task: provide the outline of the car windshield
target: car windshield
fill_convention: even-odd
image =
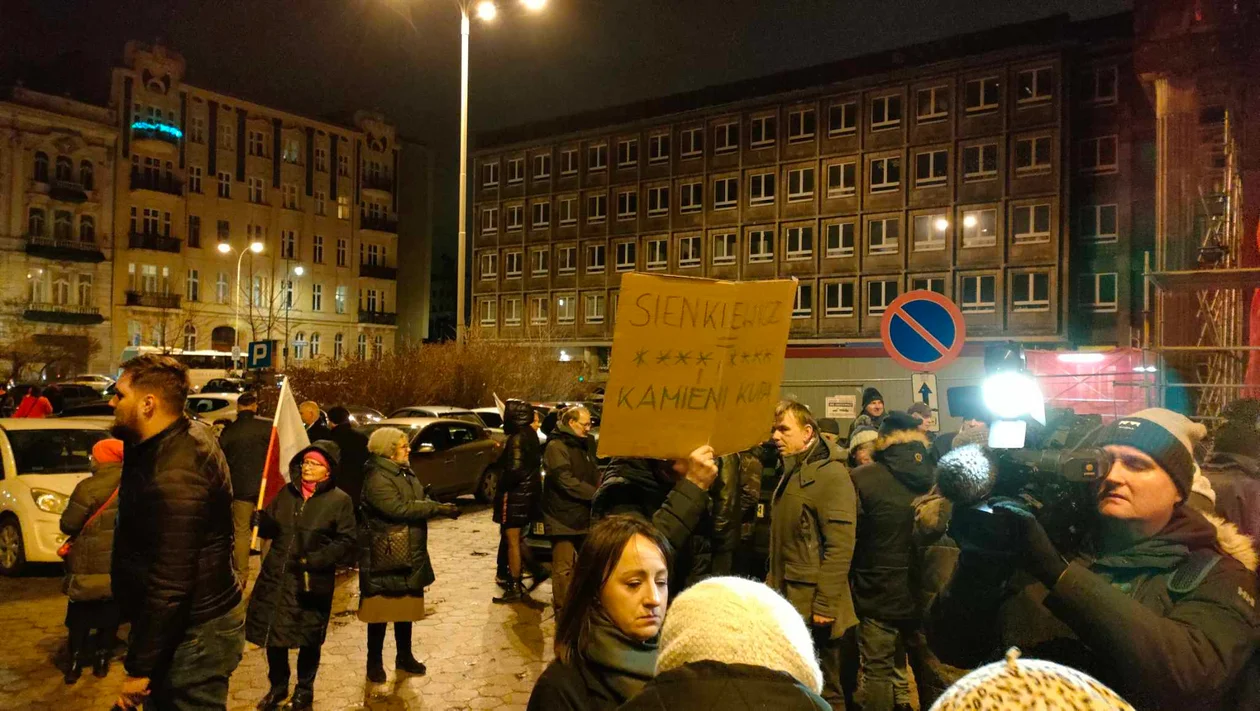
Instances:
[[[9,430],[7,434],[11,445],[19,474],[53,474],[82,473],[90,471],[90,455],[92,447],[99,441],[109,436],[105,430],[79,429],[36,429],[32,430]]]
[[[477,412],[486,427],[497,428],[501,428],[503,424],[502,417],[496,412]]]

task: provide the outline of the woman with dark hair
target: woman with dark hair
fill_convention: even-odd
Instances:
[[[657,655],[657,640],[665,615],[669,594],[668,572],[673,553],[665,537],[643,518],[633,515],[612,515],[593,525],[579,553],[567,601],[557,616],[555,648],[556,658],[537,680],[528,704],[528,711],[601,711],[618,707],[641,691],[654,674]]]
[[[498,499],[493,520],[501,525],[501,534],[507,545],[509,578],[504,595],[491,599],[496,604],[514,603],[528,598],[528,593],[546,580],[549,574],[544,566],[534,560],[523,540],[523,530],[539,517],[538,509],[542,491],[542,446],[536,433],[541,423],[538,414],[530,404],[519,400],[507,400],[504,410],[504,431],[507,437],[498,465],[500,474]],[[522,584],[522,566],[529,567],[534,581],[527,590]]]

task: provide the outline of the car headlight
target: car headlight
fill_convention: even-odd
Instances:
[[[59,514],[63,513],[67,506],[69,499],[66,495],[57,492],[35,488],[30,492],[37,507],[42,511],[53,514]]]

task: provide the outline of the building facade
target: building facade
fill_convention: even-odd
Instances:
[[[106,369],[109,362],[114,206],[114,169],[117,135],[112,112],[104,108],[16,87],[0,104],[0,274],[4,275],[0,290],[0,357],[15,369],[36,364],[55,373]]]
[[[620,275],[634,271],[728,279],[798,278],[790,342],[794,347],[843,346],[876,340],[887,304],[909,289],[931,289],[952,298],[965,314],[969,339],[1009,339],[1048,344],[1131,344],[1134,294],[1130,291],[1131,253],[1148,238],[1151,170],[1137,144],[1150,138],[1150,110],[1132,69],[1132,17],[1125,15],[1077,23],[1056,17],[669,98],[480,136],[474,162],[472,328],[483,337],[513,340],[545,336],[604,361],[614,331]]]
[[[117,202],[112,229],[115,234],[112,354],[129,345],[156,345],[175,348],[230,350],[253,341],[274,340],[287,345],[279,355],[283,363],[314,358],[371,357],[393,347],[397,322],[399,145],[394,127],[377,115],[359,112],[350,127],[291,114],[184,83],[184,59],[167,49],[128,43],[124,64],[113,71],[110,103],[118,121]],[[253,242],[263,243],[261,254],[249,250]]]

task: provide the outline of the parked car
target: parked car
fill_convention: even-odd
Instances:
[[[46,419],[0,419],[0,571],[0,575],[16,575],[30,562],[61,562],[56,552],[67,537],[60,532],[59,519],[76,485],[90,475],[90,453],[96,442],[109,436],[107,425],[79,419],[50,418]]]
[[[237,415],[237,401],[242,393],[215,393],[209,394],[200,393],[187,397],[187,409],[202,419],[213,424],[221,420],[234,421]]]
[[[487,470],[498,459],[502,446],[491,438],[485,427],[462,420],[421,417],[391,417],[362,429],[370,436],[375,430],[386,427],[395,427],[409,434],[412,446],[411,467],[420,481],[431,488],[432,495],[440,500],[451,500],[460,495],[471,494],[481,503],[492,503],[496,490],[497,480]]]
[[[198,392],[202,394],[240,394],[249,390],[250,386],[245,380],[236,378],[215,378],[208,381]]]
[[[41,385],[44,391],[44,396],[48,398],[55,414],[59,413],[65,409],[82,405],[99,403],[105,399],[103,393],[87,385],[68,383],[55,383],[57,384]],[[9,395],[12,399],[13,407],[17,407],[33,385],[29,384],[21,384],[8,390]],[[57,387],[55,393],[48,390],[53,387]]]
[[[353,426],[360,427],[377,423],[385,419],[383,414],[376,410],[371,408],[360,406],[345,406],[350,414],[350,421]]]
[[[115,383],[115,378],[107,375],[97,374],[85,374],[63,381],[72,384],[85,385],[91,387],[99,393],[104,393],[104,391]]]
[[[402,418],[430,418],[453,419],[484,427],[483,421],[478,415],[468,409],[446,406],[419,405],[410,406],[396,410],[389,415],[389,419]]]

